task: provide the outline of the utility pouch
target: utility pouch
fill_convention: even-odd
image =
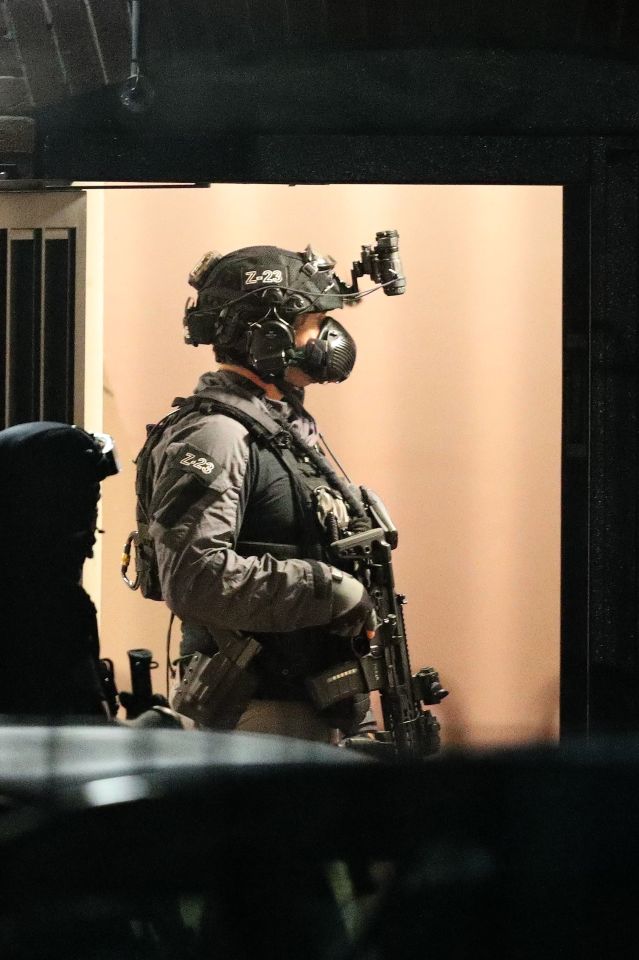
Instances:
[[[305,679],[306,686],[313,702],[318,709],[324,710],[345,699],[370,692],[381,688],[383,684],[384,670],[383,660],[367,655],[359,659],[341,663],[315,676]]]
[[[252,637],[248,637],[246,643],[233,660],[220,650],[211,657],[198,651],[192,656],[173,697],[172,706],[175,711],[205,726],[220,729],[233,729],[248,704],[257,685],[257,679],[247,667],[263,647]]]

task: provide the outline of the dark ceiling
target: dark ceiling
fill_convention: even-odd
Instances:
[[[304,48],[310,58],[321,58],[329,48],[424,48],[441,46],[477,49],[562,51],[629,61],[636,60],[639,49],[639,4],[625,0],[536,0],[535,4],[519,0],[232,0],[141,0],[141,68],[157,79],[175,64],[188,71],[189,62],[205,70],[207,55],[261,53],[275,49]],[[0,7],[0,114],[28,114],[39,108],[125,79],[129,73],[131,25],[129,0],[2,0]]]
[[[395,0],[0,0],[0,162],[10,161],[11,124],[31,125],[22,147],[12,146],[13,152],[34,158],[33,175],[56,179],[275,179],[330,178],[351,181],[397,175],[395,155],[412,150],[397,137],[637,137],[639,130],[639,4],[619,0]],[[387,137],[392,170],[371,170],[362,140],[343,170],[330,169],[329,154],[348,154],[347,138]],[[139,18],[139,63],[144,82],[131,89],[132,35],[137,13]],[[285,149],[281,137],[291,137],[290,164],[274,160]],[[298,155],[311,165],[294,172]],[[280,137],[276,148],[262,138]]]
[[[622,0],[537,0],[533,3],[517,0],[247,0],[231,3],[220,0],[144,0],[150,60],[161,51],[164,56],[187,45],[197,48],[259,47],[265,44],[303,45],[309,47],[320,45],[397,46],[427,46],[435,44],[488,47],[556,49],[591,51],[634,57],[639,47],[639,11],[637,4]]]

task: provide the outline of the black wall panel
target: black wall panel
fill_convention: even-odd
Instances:
[[[20,230],[0,230],[0,279],[3,293],[1,321],[2,357],[0,408],[0,422],[4,426],[34,420],[49,420],[72,422],[74,385],[74,308],[75,234],[73,230],[46,229]]]

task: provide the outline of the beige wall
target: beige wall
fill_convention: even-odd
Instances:
[[[308,242],[337,258],[340,276],[347,279],[351,262],[379,229],[398,228],[408,285],[406,296],[391,299],[379,292],[339,317],[352,328],[360,349],[355,371],[346,384],[311,387],[306,398],[329,444],[355,481],[367,483],[383,497],[401,532],[396,556],[397,585],[408,597],[406,617],[414,668],[434,663],[453,694],[439,712],[448,742],[495,742],[555,735],[558,698],[559,628],[561,281],[561,190],[553,187],[216,185],[206,190],[127,190],[107,192],[104,205],[105,297],[105,428],[115,435],[123,464],[123,475],[104,484],[102,614],[103,653],[115,659],[121,687],[128,688],[125,650],[139,645],[152,648],[162,663],[168,615],[165,608],[125,589],[118,576],[120,548],[134,518],[132,459],[144,440],[144,425],[164,415],[174,395],[189,394],[200,372],[212,365],[209,348],[182,345],[181,323],[189,270],[203,252],[265,242],[301,250]]]

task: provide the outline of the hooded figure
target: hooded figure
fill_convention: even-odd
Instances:
[[[95,607],[80,582],[84,560],[93,554],[101,479],[118,471],[110,436],[92,435],[77,427],[61,423],[39,422],[16,425],[0,432],[0,552],[2,556],[2,589],[0,595],[0,714],[53,718],[71,715],[106,718],[107,714],[98,670],[99,646]]]

